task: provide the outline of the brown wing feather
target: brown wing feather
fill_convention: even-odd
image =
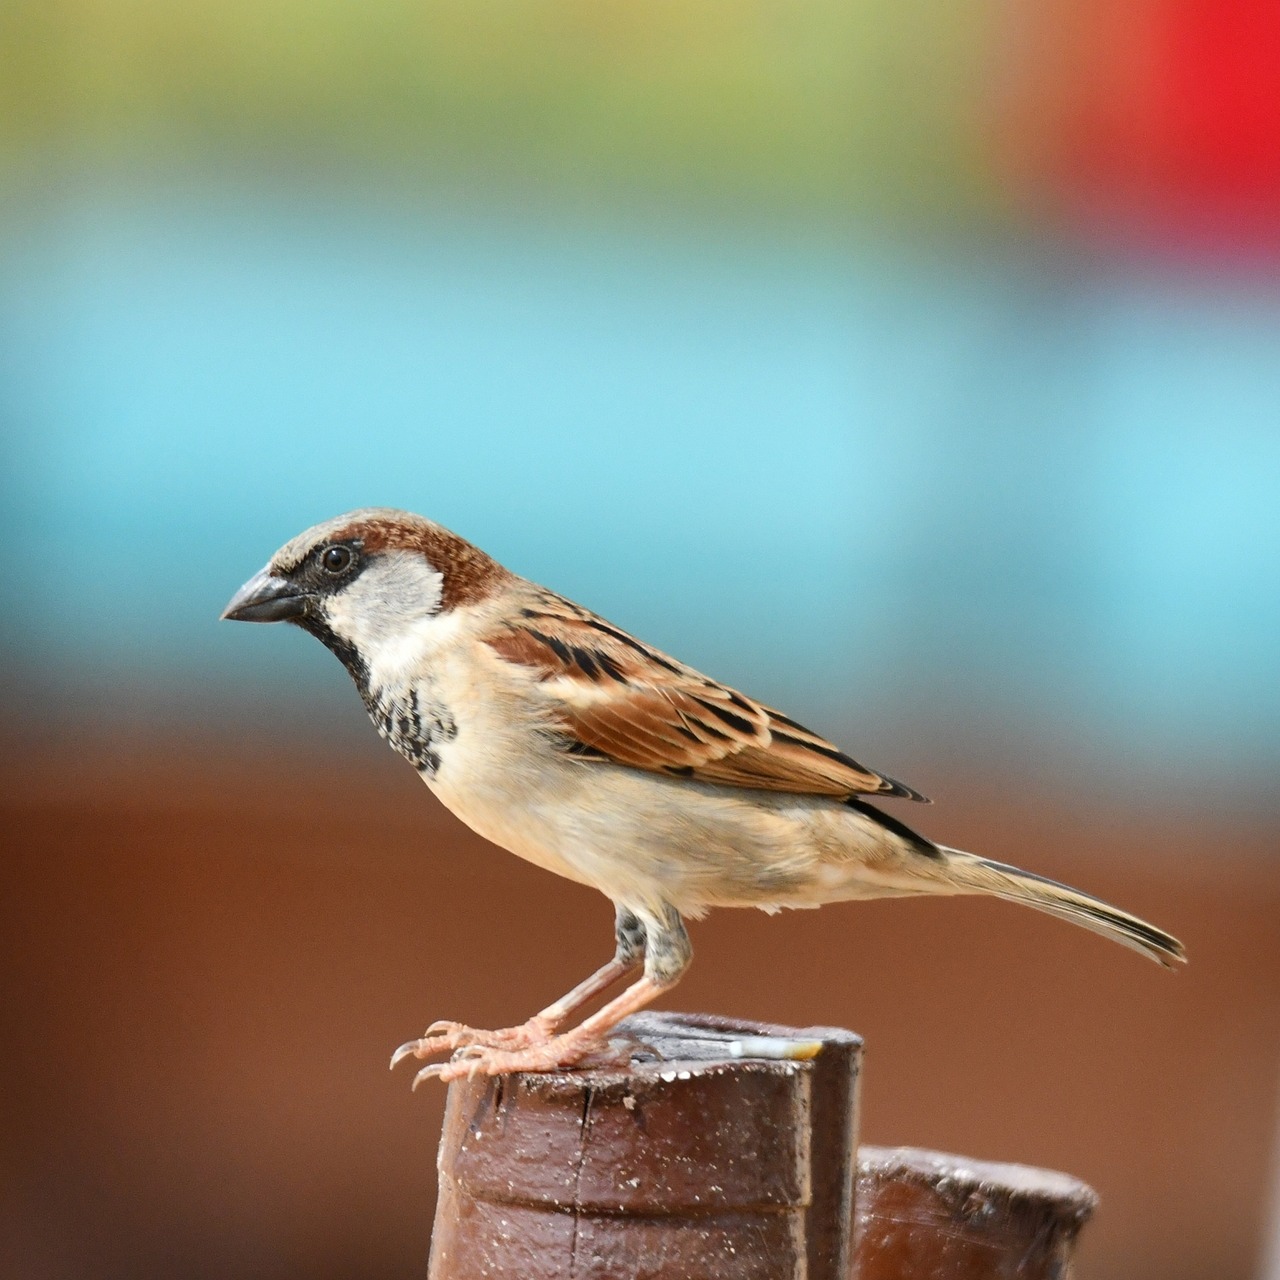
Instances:
[[[487,643],[506,661],[536,669],[547,687],[553,714],[575,755],[732,786],[845,797],[861,793],[925,800],[917,791],[863,766],[810,730],[654,649],[576,605],[548,593]]]

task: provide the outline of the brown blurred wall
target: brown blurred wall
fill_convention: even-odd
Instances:
[[[509,1025],[571,985],[611,950],[611,912],[605,900],[490,848],[442,811],[412,774],[371,738],[257,756],[231,743],[103,736],[10,745],[4,761],[0,918],[5,1044],[0,1077],[0,1274],[39,1280],[105,1280],[134,1276],[385,1277],[423,1274],[434,1195],[434,1154],[444,1090],[408,1091],[409,1071],[387,1073],[389,1050],[438,1016]],[[1077,929],[1004,904],[978,901],[884,902],[781,915],[724,911],[693,927],[696,964],[668,1005],[784,1022],[847,1025],[867,1037],[863,1137],[1062,1168],[1091,1182],[1103,1208],[1084,1238],[1079,1275],[1094,1280],[1243,1280],[1256,1272],[1269,1202],[1280,1066],[1280,868],[1271,820],[1132,802],[1102,811],[1084,796],[1032,796],[958,777],[929,780],[940,804],[912,815],[928,833],[1075,883],[1149,917],[1184,938],[1193,962],[1175,976]]]

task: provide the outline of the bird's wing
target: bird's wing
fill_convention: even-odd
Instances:
[[[546,592],[485,640],[503,660],[536,670],[554,723],[567,739],[567,749],[577,756],[724,785],[843,797],[870,794],[925,800],[918,792],[855,761],[826,740],[783,715],[685,666],[577,605]]]

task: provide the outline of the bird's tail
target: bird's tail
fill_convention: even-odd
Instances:
[[[950,879],[965,891],[992,895],[1009,901],[1021,903],[1081,926],[1141,953],[1170,969],[1186,961],[1185,948],[1176,938],[1137,917],[1061,883],[997,862],[961,851],[939,846],[946,859]]]

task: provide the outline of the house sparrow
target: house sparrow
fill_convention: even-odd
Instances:
[[[449,530],[409,512],[376,508],[356,511],[311,528],[283,546],[235,595],[221,616],[240,621],[293,621],[331,649],[353,677],[378,732],[411,763],[441,801],[479,834],[539,866],[598,889],[615,903],[616,955],[573,990],[519,1026],[491,1032],[442,1021],[396,1050],[391,1063],[452,1052],[451,1060],[424,1068],[414,1080],[564,1068],[608,1059],[610,1030],[677,982],[692,958],[684,921],[717,906],[800,907],[885,896],[987,894],[1032,906],[1116,940],[1170,968],[1186,958],[1180,942],[1152,925],[1073,889],[1004,864],[934,843],[866,801],[865,796],[924,800],[914,789],[862,765],[799,723],[677,661],[574,603],[518,576]],[[574,1012],[639,969],[640,976],[592,1016],[564,1031]]]

